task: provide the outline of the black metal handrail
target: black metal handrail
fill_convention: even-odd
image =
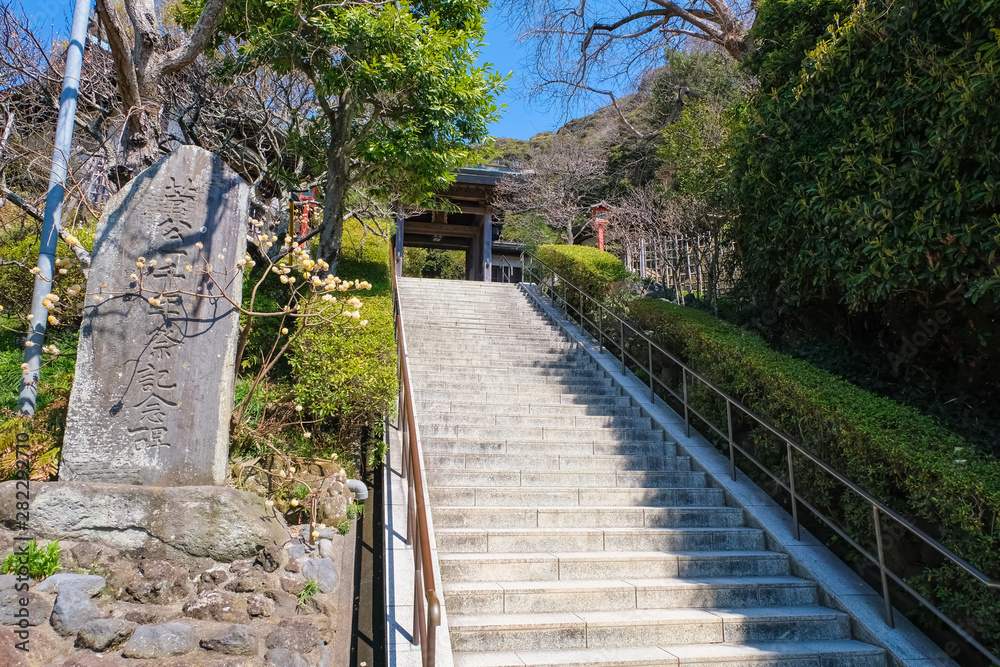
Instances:
[[[623,374],[627,371],[627,359],[644,370],[649,377],[650,400],[655,403],[657,384],[683,405],[686,435],[690,437],[691,413],[729,444],[730,476],[735,480],[737,468],[734,454],[738,451],[790,494],[793,538],[800,542],[799,504],[807,509],[879,569],[885,608],[885,622],[891,628],[895,627],[889,585],[890,579],[920,603],[994,664],[1000,665],[1000,659],[890,570],[886,566],[882,535],[882,515],[889,518],[987,587],[1000,590],[1000,582],[985,574],[883,503],[797,442],[792,437],[692,368],[602,303],[559,275],[553,268],[527,250],[522,255],[523,282],[529,283],[529,274],[537,279],[536,284],[553,298],[554,303],[558,299],[567,318],[579,322],[582,330],[586,331],[585,323],[595,327],[601,352],[610,343],[619,350]],[[877,554],[873,555],[819,510],[797,493],[795,488],[794,457],[796,453],[813,463],[870,504],[872,508]],[[787,483],[734,440],[732,408],[739,410],[786,444],[788,471]],[[689,399],[689,377],[710,389],[726,401],[727,430],[725,433],[691,405]],[[682,371],[682,391],[679,395],[653,372],[653,350],[671,360]],[[648,360],[644,363],[627,351],[626,330],[630,330],[647,344]],[[617,343],[604,335],[605,316],[618,324],[619,336]],[[587,302],[597,307],[598,322],[588,318],[584,306]],[[549,275],[543,279],[541,272],[529,266],[527,258],[545,268]],[[561,287],[562,293],[558,294],[557,285]]]
[[[436,629],[441,623],[441,610],[440,601],[435,589],[435,580],[429,535],[428,514],[424,494],[425,483],[421,466],[421,447],[415,415],[412,385],[409,372],[405,332],[401,310],[396,274],[392,269],[391,276],[397,344],[397,356],[399,383],[399,426],[402,442],[402,473],[407,481],[407,519],[406,544],[413,547],[414,565],[414,611],[412,645],[421,646],[422,667],[435,667]]]

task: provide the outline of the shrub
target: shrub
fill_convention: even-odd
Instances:
[[[11,227],[0,231],[0,260],[11,263],[0,267],[0,303],[6,312],[25,319],[30,311],[35,278],[28,272],[37,262],[39,247],[39,236],[22,228]],[[60,240],[56,253],[57,259],[66,260],[66,274],[57,276],[51,291],[61,297],[56,315],[65,322],[78,322],[84,299],[83,291],[70,295],[66,291],[72,285],[85,286],[86,280],[72,249]],[[91,250],[93,245],[93,225],[73,230],[75,235],[86,249]]]
[[[697,310],[643,298],[630,304],[631,315],[641,330],[652,331],[691,366],[789,434],[865,490],[906,517],[988,575],[1000,576],[1000,463],[975,453],[962,439],[911,408],[871,394],[821,369],[770,349],[759,337]],[[893,569],[907,577],[908,583],[959,623],[978,628],[981,639],[996,647],[1000,638],[1000,620],[996,615],[996,595],[925,549],[918,548],[906,535],[898,533],[890,555]],[[798,491],[841,525],[844,531],[868,547],[874,543],[871,507],[812,466],[802,462],[795,468]],[[748,447],[775,472],[785,469],[784,448],[747,423]],[[719,425],[725,425],[725,404],[695,391],[699,406]]]
[[[359,295],[363,301],[362,316],[369,321],[364,328],[348,329],[333,326],[310,329],[296,337],[289,362],[295,374],[295,389],[298,403],[307,407],[312,418],[324,420],[339,430],[342,439],[358,438],[364,428],[375,428],[385,415],[393,413],[397,397],[396,354],[390,275],[390,250],[388,240],[365,232],[360,222],[348,220],[344,228],[342,255],[336,273],[345,280],[366,280],[373,286],[371,290]]]
[[[537,256],[564,278],[588,294],[599,299],[606,298],[619,288],[634,281],[634,276],[616,256],[593,247],[576,245],[543,245],[538,248]]]

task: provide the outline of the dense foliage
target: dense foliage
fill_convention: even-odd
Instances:
[[[360,222],[352,220],[345,223],[343,255],[338,272],[346,280],[367,280],[373,288],[360,295],[364,304],[362,311],[369,324],[365,327],[346,329],[334,326],[306,330],[296,337],[290,362],[295,375],[295,390],[298,403],[308,407],[308,418],[322,420],[324,428],[338,431],[342,439],[357,438],[363,429],[377,428],[383,417],[394,413],[397,390],[394,327],[390,275],[390,249],[388,240],[365,231]],[[376,453],[375,465],[381,460],[381,453]]]
[[[585,292],[600,298],[605,297],[622,284],[633,280],[633,276],[618,258],[611,254],[588,246],[543,245],[538,248],[537,257],[571,283]]]
[[[854,3],[818,0],[761,1],[753,32],[758,48],[746,65],[762,85],[747,105],[733,166],[739,213],[737,231],[742,251],[745,286],[751,293],[776,295],[784,304],[836,311],[841,323],[853,314],[870,312],[896,335],[890,347],[919,334],[924,319],[947,302],[957,306],[938,341],[942,363],[958,362],[968,375],[985,377],[996,372],[997,347],[991,339],[1000,291],[1000,205],[996,193],[1000,180],[1000,107],[996,104],[1000,82],[1000,19],[993,1],[955,0],[941,3],[873,1]]]

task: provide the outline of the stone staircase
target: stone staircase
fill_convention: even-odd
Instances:
[[[609,378],[534,307],[516,285],[403,278],[400,289],[447,618],[457,667],[499,667],[529,665],[678,665],[816,667],[886,667],[884,650],[853,640],[847,615],[819,605],[817,584],[791,575],[787,555],[766,550],[764,531],[745,526],[742,508],[726,506],[722,489],[709,487],[708,480]]]

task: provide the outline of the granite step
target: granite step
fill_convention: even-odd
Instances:
[[[694,608],[730,609],[737,608],[818,605],[816,583],[789,576],[685,579],[670,578],[652,579],[605,579],[510,582],[445,582],[444,587],[445,602],[449,615],[472,614],[508,614]]]
[[[558,650],[526,650],[495,652],[454,652],[455,667],[620,667],[885,667],[886,659],[882,649],[858,641],[845,640],[747,644],[731,643],[652,646],[629,648],[597,648]]]
[[[459,553],[440,554],[441,575],[444,580],[472,582],[573,580],[653,577],[666,578],[785,576],[789,574],[788,555],[765,551],[706,551],[694,552],[640,551],[618,552],[555,552],[503,554]]]
[[[496,528],[441,528],[435,530],[438,550],[443,553],[502,553],[537,552],[545,550],[568,552],[621,551],[710,551],[731,550],[746,551],[765,550],[764,532],[750,528],[710,528],[688,527],[684,528]]]
[[[710,644],[714,643],[801,642],[848,639],[850,635],[849,619],[845,614],[818,606],[738,607],[725,610],[688,608],[536,613],[508,613],[492,615],[458,614],[453,616],[450,623],[453,646],[456,651],[492,651],[639,647],[653,645]]]
[[[511,507],[498,508],[457,506],[436,506],[434,510],[434,520],[436,528],[643,528],[722,527],[741,527],[743,523],[742,509],[725,507],[709,507],[663,508],[635,506],[625,507],[559,507],[555,508]]]
[[[597,455],[577,456],[566,456],[555,454],[435,454],[425,453],[424,460],[426,468],[459,470],[466,469],[493,470],[497,469],[547,471],[656,471],[690,471],[692,466],[688,456],[601,456]]]
[[[584,489],[566,488],[487,488],[473,487],[428,487],[433,507],[443,506],[512,507],[528,505],[542,507],[601,507],[610,504],[617,506],[629,506],[638,505],[654,507],[722,506],[726,503],[721,489],[707,488],[618,489],[600,488]]]

